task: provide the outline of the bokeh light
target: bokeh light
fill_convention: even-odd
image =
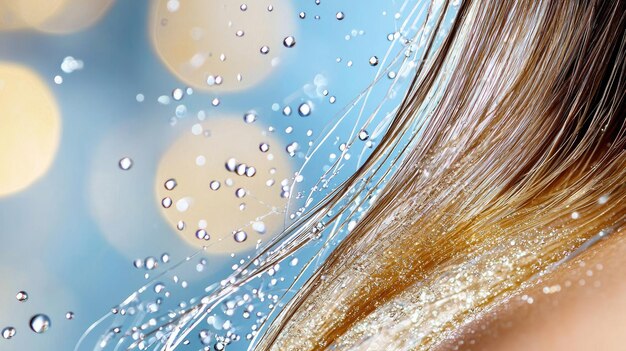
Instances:
[[[226,118],[222,117],[194,125],[172,145],[163,156],[158,167],[155,188],[157,199],[163,214],[174,230],[182,236],[186,242],[196,247],[207,246],[207,252],[225,254],[253,249],[260,240],[266,241],[283,228],[287,201],[282,187],[291,178],[293,173],[289,158],[280,142],[256,124],[244,124],[240,118]]]
[[[114,0],[92,0],[88,1],[76,0],[21,0],[17,1],[5,0],[0,0],[0,29],[6,30],[28,28],[48,33],[59,34],[70,33],[84,29],[94,24],[104,15],[114,2]]]
[[[153,45],[159,57],[176,76],[188,85],[204,90],[217,89],[221,91],[234,91],[246,89],[260,83],[278,65],[289,49],[284,42],[287,37],[295,35],[295,16],[290,0],[257,1],[247,4],[224,0],[191,0],[187,1],[169,0],[155,0],[152,6],[150,18],[150,28]]]
[[[61,129],[60,120],[60,114],[54,97],[47,86],[38,75],[31,70],[23,66],[9,63],[0,63],[0,196],[15,193],[28,187],[48,170],[54,159],[58,147]]]

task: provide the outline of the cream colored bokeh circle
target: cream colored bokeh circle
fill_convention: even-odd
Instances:
[[[31,28],[48,33],[63,34],[78,31],[86,28],[92,25],[100,19],[113,4],[114,0],[90,0],[88,1],[80,0],[0,0],[0,29],[8,29]]]
[[[158,168],[155,187],[157,200],[161,205],[164,198],[170,198],[172,203],[168,208],[161,206],[161,211],[174,230],[182,236],[186,242],[196,247],[207,246],[207,252],[225,254],[255,249],[259,240],[267,242],[269,238],[283,229],[287,199],[281,196],[281,184],[293,175],[290,160],[279,141],[267,135],[257,124],[244,124],[240,118],[221,118],[195,125],[175,142],[162,157]],[[256,170],[253,176],[242,175],[227,170],[225,163],[231,158]],[[244,242],[235,241],[233,231],[242,230],[248,235]],[[203,228],[210,236],[209,240],[197,239],[196,232]],[[172,190],[168,190],[165,183],[170,179],[175,179],[176,185]],[[264,142],[271,146],[268,152],[262,152],[258,146]],[[213,181],[218,182],[220,187],[216,190],[211,188]],[[243,189],[245,196],[237,197],[237,189]],[[180,230],[179,224],[184,222],[184,229]]]
[[[290,0],[258,0],[247,2],[227,0],[156,0],[152,3],[150,26],[152,42],[159,57],[176,76],[188,85],[201,89],[214,89],[222,91],[237,91],[256,85],[268,75],[288,50],[282,43],[285,37],[294,35],[295,25],[295,16]],[[260,52],[265,45],[270,49],[266,55]]]
[[[14,64],[0,63],[0,196],[17,192],[26,188],[45,173],[52,163],[58,147],[60,136],[60,115],[55,99],[43,80],[36,74],[26,67]]]
[[[1,7],[8,13],[15,17],[15,23],[21,27],[35,27],[49,19],[64,7],[67,0],[21,0],[17,1],[11,0],[0,0]]]
[[[37,30],[43,31],[49,33],[62,34],[74,32],[87,28],[96,23],[110,8],[115,0],[64,0],[64,5],[51,17],[35,26]]]

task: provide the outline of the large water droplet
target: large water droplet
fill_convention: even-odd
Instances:
[[[37,314],[32,317],[29,324],[32,331],[39,334],[46,332],[51,326],[51,321],[49,317],[47,315],[43,314]]]

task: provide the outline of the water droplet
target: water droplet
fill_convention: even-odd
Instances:
[[[257,115],[253,112],[249,112],[245,114],[243,118],[245,123],[249,124],[255,122],[257,118]]]
[[[177,183],[175,179],[168,179],[164,184],[164,188],[165,186],[166,190],[170,190],[170,191],[174,189],[177,185]]]
[[[7,340],[12,338],[14,337],[16,333],[16,329],[13,327],[5,327],[2,331],[2,337]]]
[[[260,221],[255,221],[257,222],[253,222],[252,227],[257,233],[261,234],[265,234],[266,232],[266,226],[264,222]]]
[[[179,101],[183,98],[184,94],[184,93],[183,89],[179,88],[177,88],[172,91],[172,97],[175,101]]]
[[[161,202],[163,207],[166,208],[170,208],[173,203],[172,199],[169,197],[164,197]]]
[[[292,112],[291,107],[289,106],[285,106],[283,109],[283,115],[288,116],[290,116]]]
[[[28,296],[27,292],[23,291],[19,291],[16,295],[16,299],[21,302],[23,302],[27,301],[29,296]]]
[[[269,151],[269,144],[265,143],[261,143],[259,146],[259,149],[260,151],[265,153],[265,152]]]
[[[163,253],[161,257],[161,261],[164,263],[168,263],[170,259],[170,257],[168,253]]]
[[[230,172],[234,172],[235,171],[237,166],[237,162],[236,159],[232,158],[231,158],[226,161],[225,166],[226,170]]]
[[[247,9],[247,5],[245,4],[241,4],[240,9],[242,11],[246,11]]]
[[[299,115],[303,117],[306,117],[310,115],[311,113],[311,106],[307,103],[303,103],[299,106],[298,111]]]
[[[299,18],[304,19],[306,18],[306,13],[304,12],[300,12],[299,14]]]
[[[235,194],[237,198],[243,198],[246,194],[246,193],[245,189],[241,188],[237,188],[239,189],[236,189]]]
[[[253,177],[256,173],[256,168],[254,167],[247,167],[245,171],[245,175],[248,177]]]
[[[72,311],[68,311],[65,315],[65,316],[67,320],[72,320],[74,317],[75,316],[73,312]]]
[[[209,240],[210,238],[210,236],[206,230],[202,229],[198,229],[195,234],[196,234],[196,237],[201,240]]]
[[[144,264],[145,268],[149,270],[152,270],[158,267],[158,263],[155,257],[150,256],[145,259]]]
[[[337,12],[336,15],[336,19],[339,20],[343,20],[345,18],[345,14],[344,13],[340,11],[341,12]]]
[[[161,292],[165,289],[165,285],[162,283],[156,283],[153,288],[155,293],[157,293],[157,294]]]
[[[49,317],[47,315],[43,314],[37,314],[32,317],[29,324],[32,331],[39,334],[46,332],[51,326],[51,322]]]
[[[143,266],[143,260],[142,260],[138,258],[133,261],[133,264],[135,268],[142,268]]]
[[[294,46],[295,46],[296,42],[295,38],[292,36],[287,36],[286,38],[285,36],[283,43],[285,47],[290,48]]]
[[[244,175],[246,170],[247,166],[246,164],[238,164],[236,168],[235,173],[240,176]]]
[[[133,166],[133,162],[131,158],[127,157],[125,157],[119,160],[119,165],[120,169],[124,170],[128,170]]]
[[[369,135],[367,131],[365,130],[361,130],[358,135],[358,136],[361,141],[365,141],[365,140],[369,139]]]
[[[221,185],[219,181],[218,181],[215,180],[210,182],[210,189],[215,191],[219,189]]]
[[[378,57],[376,56],[372,56],[369,60],[369,64],[372,66],[377,66],[379,62]]]
[[[268,54],[270,50],[268,46],[262,46],[260,49],[261,54],[265,55]]]
[[[246,241],[247,237],[247,233],[244,231],[243,231],[239,230],[241,231],[236,231],[233,236],[235,241],[240,243]]]

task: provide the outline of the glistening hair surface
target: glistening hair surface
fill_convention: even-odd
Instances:
[[[368,214],[292,300],[257,345],[259,350],[378,349],[430,349],[463,325],[569,257],[578,247],[595,238],[623,233],[626,219],[625,85],[626,65],[626,1],[521,1],[505,0],[492,2],[464,1],[448,38],[433,61],[420,72],[379,149],[366,164],[343,188],[350,189],[370,170],[366,166],[385,156],[384,150],[407,132],[416,136],[402,164]],[[425,123],[416,123],[416,117],[437,93],[442,95]]]

